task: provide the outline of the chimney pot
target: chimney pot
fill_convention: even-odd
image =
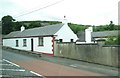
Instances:
[[[68,23],[68,19],[67,21],[66,16],[64,16],[64,18],[62,22],[63,24],[67,24]]]
[[[25,30],[25,27],[23,26],[21,26],[21,32]]]

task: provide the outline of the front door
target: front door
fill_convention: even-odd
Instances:
[[[31,39],[31,51],[33,51],[33,39]]]

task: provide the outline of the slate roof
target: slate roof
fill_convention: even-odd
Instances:
[[[112,36],[120,34],[119,32],[120,32],[119,30],[116,30],[112,31],[106,31],[96,32],[92,32],[92,37],[96,38],[95,37],[97,38],[98,37],[105,37]]]
[[[81,42],[85,42],[85,31],[81,31],[77,33],[77,35],[79,39],[77,41]],[[91,37],[91,40],[94,41],[93,37]]]
[[[22,31],[16,31],[12,32],[4,37],[5,38],[9,38],[18,37],[22,37],[35,36],[42,36],[53,35],[65,24],[56,24],[54,25],[50,25],[42,27],[33,28],[29,29],[27,29],[21,32]]]
[[[77,35],[79,39],[76,41],[85,42],[85,31],[81,31],[77,33]]]
[[[2,22],[0,20],[0,26],[2,26]]]
[[[104,37],[113,36],[120,34],[120,30],[116,30],[112,31],[107,31],[93,32],[91,33],[92,37],[91,38],[93,42],[94,40],[94,38],[100,38]],[[77,35],[79,39],[78,41],[83,42],[85,41],[85,31],[81,31],[77,33]]]

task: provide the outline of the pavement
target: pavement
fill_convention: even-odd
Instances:
[[[21,65],[27,69],[30,70],[30,69],[35,71],[36,72],[42,73],[44,75],[50,76],[50,73],[53,75],[55,75],[55,73],[56,72],[54,71],[59,72],[57,73],[56,74],[58,74],[57,76],[63,75],[67,75],[69,74],[65,74],[65,71],[68,72],[68,71],[64,70],[64,69],[68,68],[66,69],[70,71],[75,74],[72,74],[69,76],[73,75],[77,75],[80,74],[80,72],[83,77],[83,75],[90,76],[118,76],[118,69],[114,67],[112,67],[96,64],[90,63],[81,61],[75,60],[64,58],[57,57],[53,57],[42,54],[42,57],[31,57],[30,55],[31,59],[30,57],[29,60],[26,61],[20,60],[24,58],[25,59],[29,59],[27,58],[25,57],[29,57],[29,55],[30,54],[24,54],[26,55],[22,56],[22,58],[16,58],[16,59],[20,59],[19,60],[19,62],[15,60],[13,61],[15,62],[20,65]],[[52,69],[50,68],[54,68],[51,66],[56,66],[57,68],[53,67],[55,68],[56,69]],[[46,73],[46,70],[47,72],[49,68],[51,71],[49,71],[49,73]],[[9,58],[11,59],[13,60],[14,58],[12,57]],[[37,68],[40,69],[38,68],[42,69],[38,71]],[[18,55],[14,53],[15,57],[16,56]],[[46,68],[46,64],[48,68],[47,70]],[[58,68],[59,71],[60,72],[56,71]],[[78,74],[75,73],[74,73],[75,71],[76,72],[76,70]],[[64,73],[63,73],[62,73],[63,69],[64,71]],[[8,57],[5,56],[5,58],[8,58]],[[54,73],[52,73],[50,72],[53,71]],[[62,69],[61,72],[60,69],[61,69]],[[13,51],[8,51],[11,52]],[[15,51],[18,52],[20,51]],[[31,66],[36,66],[34,67]],[[13,55],[12,53],[11,57],[12,55]],[[33,60],[34,58],[34,62]],[[69,72],[70,74],[71,72]],[[35,69],[37,70],[34,70]]]

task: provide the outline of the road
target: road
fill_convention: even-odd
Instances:
[[[101,69],[102,68],[97,68],[101,66],[92,65],[92,64],[85,63],[78,61],[70,60],[62,58],[52,57],[43,56],[38,58],[27,55],[20,54],[12,52],[6,50],[2,50],[2,59],[4,59],[12,62],[20,66],[21,68],[22,69],[28,71],[28,70],[30,71],[34,71],[34,73],[36,73],[46,77],[51,76],[106,76],[106,73],[107,75],[109,71],[111,75],[109,76],[115,76],[118,74],[116,74],[117,72],[110,69],[109,67]],[[98,70],[103,72],[103,73],[96,71]],[[91,69],[89,70],[88,70],[86,69]],[[108,69],[110,70],[105,70]],[[90,70],[92,69],[94,70]]]
[[[6,51],[1,51],[1,50],[0,48],[0,53],[2,53],[2,58],[0,60],[0,68],[1,66],[0,70],[1,72],[0,73],[0,77],[7,78],[43,78],[43,76],[39,74],[34,72],[35,71],[28,70],[18,65],[13,62],[13,58],[10,57],[14,57],[16,56],[11,56],[11,53],[9,56],[9,53],[6,57]]]

